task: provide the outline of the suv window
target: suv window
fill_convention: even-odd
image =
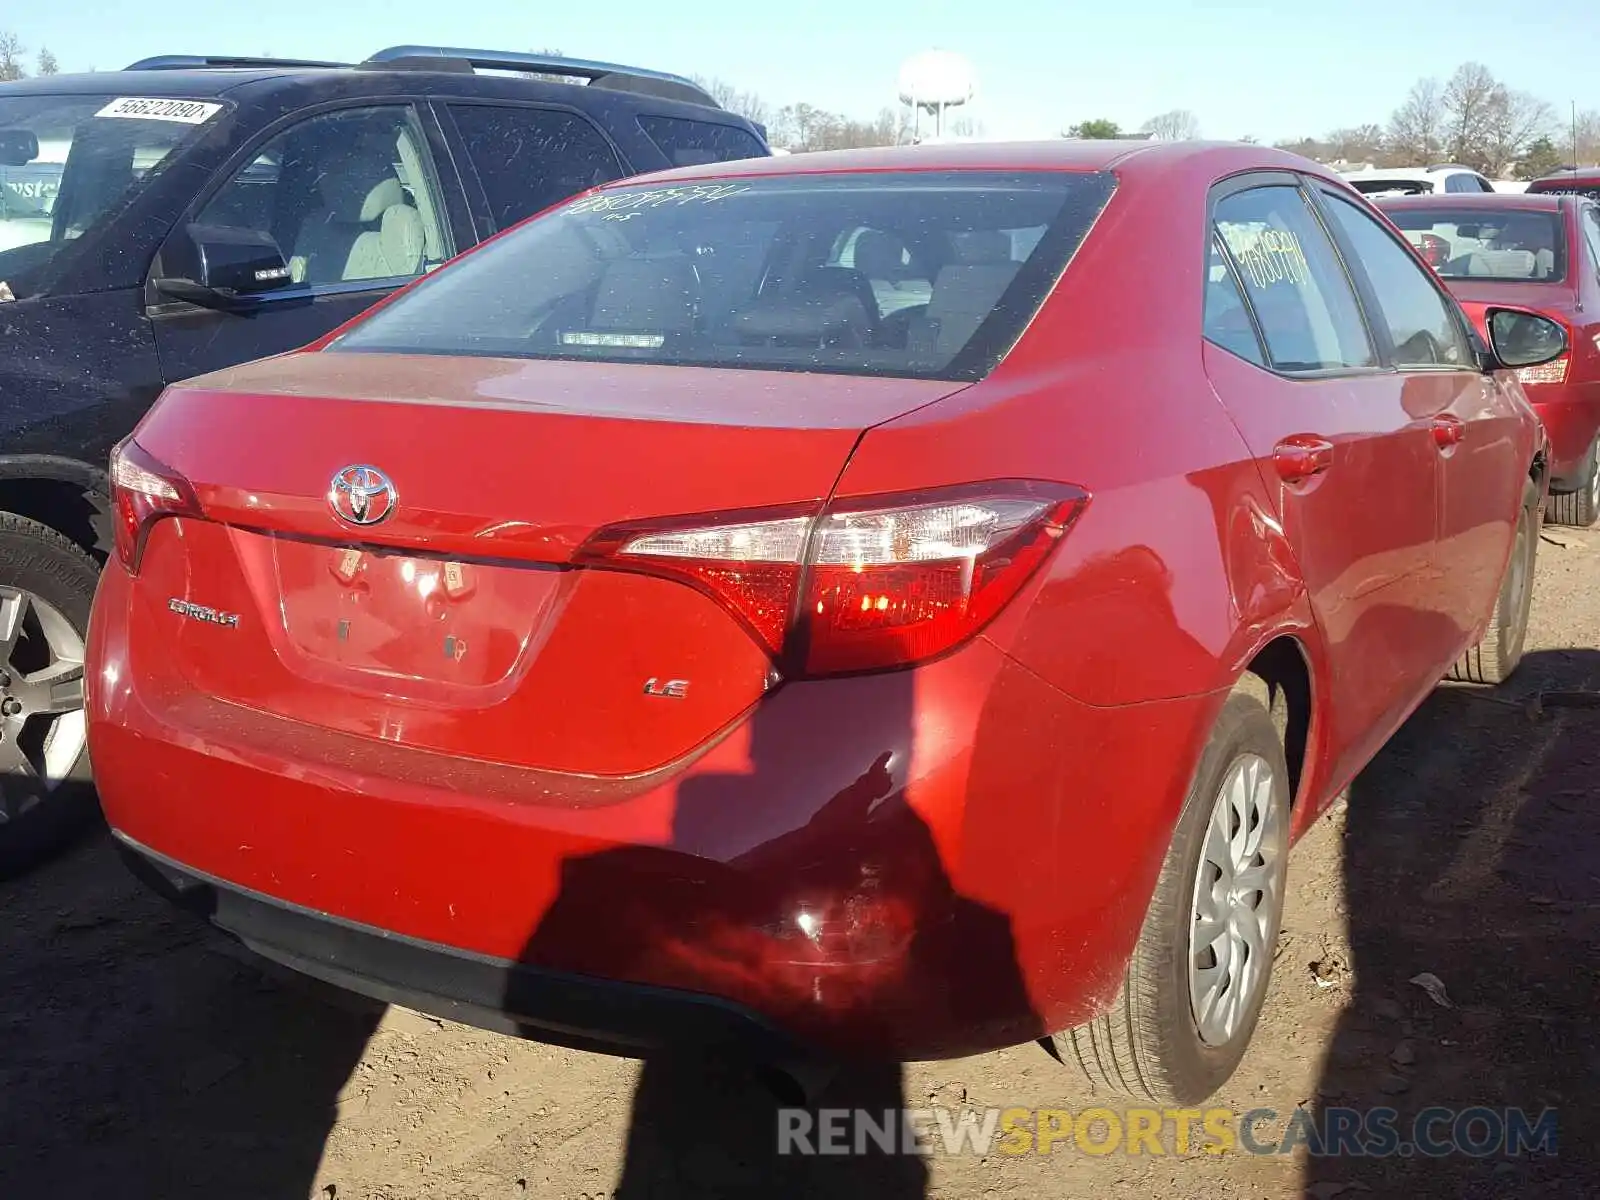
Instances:
[[[599,130],[583,116],[568,111],[500,105],[455,103],[449,107],[489,202],[496,229],[504,229],[567,198],[625,174],[616,154]]]
[[[1331,217],[1349,241],[1376,294],[1378,305],[1394,346],[1394,365],[1403,368],[1435,366],[1469,367],[1475,358],[1454,310],[1423,265],[1417,262],[1373,217],[1343,197],[1324,192]]]
[[[270,233],[278,243],[295,281],[313,286],[417,276],[441,263],[453,253],[441,193],[418,116],[410,104],[339,110],[310,118],[274,137],[208,201],[197,222]]]
[[[638,122],[642,130],[675,166],[683,166],[769,156],[768,152],[755,137],[746,130],[708,122],[658,116],[639,116]]]
[[[330,350],[573,359],[969,380],[983,377],[1023,332],[1115,188],[1110,173],[920,171],[707,179],[688,184],[632,183],[603,190],[535,219],[409,291],[344,334]],[[867,273],[833,258],[840,241],[863,227],[892,235],[904,246],[916,246],[933,283],[926,302],[884,313]],[[1048,231],[1030,246],[1011,232],[1037,227]]]
[[[1214,235],[1211,240],[1205,301],[1203,335],[1215,344],[1255,364],[1265,366],[1266,360],[1236,276]]]
[[[1289,373],[1375,366],[1377,361],[1354,293],[1328,237],[1300,189],[1287,185],[1271,185],[1227,195],[1215,205],[1214,218],[1217,232],[1237,267],[1249,302],[1258,317],[1273,368]]]

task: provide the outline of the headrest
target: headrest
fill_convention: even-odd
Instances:
[[[359,218],[363,222],[370,222],[380,220],[389,208],[406,205],[406,196],[403,187],[397,178],[391,175],[371,188],[364,199]]]
[[[869,312],[859,289],[860,273],[845,268],[827,268],[811,274],[792,291],[780,296],[762,297],[735,318],[734,325],[740,335],[764,339],[778,339],[814,346],[853,328],[865,337],[871,333],[875,314]]]
[[[1483,250],[1472,253],[1468,258],[1467,271],[1468,276],[1488,276],[1522,278],[1533,278],[1537,258],[1531,250]]]
[[[854,267],[871,279],[885,280],[897,277],[904,272],[904,248],[896,238],[876,230],[866,229],[858,235],[854,248]]]

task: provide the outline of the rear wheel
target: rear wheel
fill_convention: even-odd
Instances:
[[[1252,1037],[1268,987],[1283,910],[1287,868],[1290,790],[1284,752],[1269,708],[1266,684],[1248,675],[1226,701],[1207,744],[1171,844],[1146,919],[1117,998],[1106,1014],[1055,1039],[1062,1058],[1077,1062],[1095,1085],[1158,1104],[1193,1105],[1214,1094],[1233,1075]]]
[[[1522,659],[1530,613],[1540,528],[1538,488],[1531,481],[1526,485],[1513,550],[1488,628],[1482,640],[1466,652],[1451,670],[1448,678],[1455,681],[1494,685],[1507,681]]]
[[[99,572],[96,562],[70,540],[40,523],[0,512],[0,878],[32,868],[69,841],[91,821],[97,810],[87,749],[83,678],[85,636]]]
[[[1569,527],[1588,528],[1600,520],[1600,437],[1591,446],[1580,471],[1580,482],[1572,492],[1550,493],[1547,516],[1551,523]]]

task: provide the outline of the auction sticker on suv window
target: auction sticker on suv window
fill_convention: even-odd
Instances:
[[[191,100],[151,98],[118,98],[96,113],[97,117],[158,120],[199,125],[209,120],[222,110],[223,104]]]

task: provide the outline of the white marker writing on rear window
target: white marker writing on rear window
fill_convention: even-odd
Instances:
[[[645,208],[653,208],[671,204],[681,205],[698,202],[704,203],[719,200],[751,190],[749,185],[722,184],[685,187],[669,187],[617,193],[604,193],[573,203],[566,211],[573,214],[615,213]]]
[[[97,112],[96,117],[157,120],[197,125],[205,123],[223,109],[221,104],[190,100],[151,98],[124,98],[115,100]]]

